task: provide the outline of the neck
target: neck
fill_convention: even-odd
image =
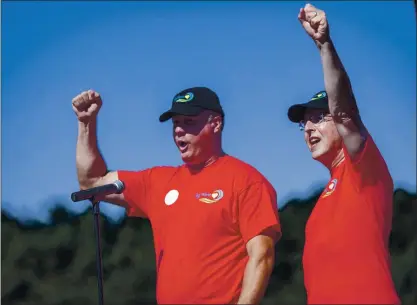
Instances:
[[[340,149],[336,155],[331,162],[327,165],[326,166],[329,170],[332,173],[334,169],[338,166],[343,162],[345,158],[344,156],[343,149]]]
[[[219,151],[215,151],[213,154],[204,161],[200,163],[193,164],[189,164],[185,165],[190,169],[191,172],[198,172],[207,167],[211,165],[216,162],[219,158],[225,155],[225,153],[220,149]]]

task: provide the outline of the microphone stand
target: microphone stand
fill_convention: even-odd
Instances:
[[[100,201],[96,201],[94,197],[93,196],[90,200],[92,204],[92,208],[94,220],[94,226],[96,241],[96,262],[97,270],[98,292],[98,297],[99,305],[103,305],[104,304],[103,297],[103,280],[102,263],[100,233],[100,218],[99,220],[100,212],[99,205]]]
[[[74,202],[85,200],[90,200],[92,204],[92,208],[94,221],[94,226],[96,241],[96,262],[97,270],[98,292],[98,297],[99,305],[104,305],[103,296],[103,275],[102,264],[100,230],[100,214],[99,203],[101,202],[94,197],[98,195],[115,194],[121,194],[124,188],[124,184],[121,180],[117,180],[110,184],[109,184],[82,190],[75,192],[71,194],[71,200]]]

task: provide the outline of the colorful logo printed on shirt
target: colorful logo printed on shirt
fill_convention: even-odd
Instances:
[[[337,179],[332,179],[326,188],[322,196],[322,198],[325,198],[329,196],[335,191],[338,181]]]
[[[210,204],[217,202],[223,198],[224,194],[222,190],[216,190],[210,193],[197,193],[196,196],[197,199],[202,202]]]

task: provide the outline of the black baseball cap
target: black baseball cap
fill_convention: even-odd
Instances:
[[[288,117],[292,122],[297,123],[303,120],[304,118],[305,111],[308,109],[321,109],[325,111],[329,112],[327,93],[326,91],[321,91],[317,93],[306,103],[292,105],[288,110]]]
[[[224,117],[224,113],[218,97],[216,93],[212,90],[206,87],[194,87],[183,90],[177,94],[175,96],[173,99],[171,109],[163,113],[159,118],[159,122],[164,122],[173,117],[171,116],[178,115],[195,116],[199,114],[205,110],[211,110],[220,114]]]

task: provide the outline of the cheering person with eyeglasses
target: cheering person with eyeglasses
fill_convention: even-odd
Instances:
[[[303,258],[304,279],[308,304],[400,304],[393,282],[390,267],[390,257],[388,245],[392,221],[393,195],[393,182],[387,166],[374,141],[362,122],[348,76],[338,56],[329,34],[329,28],[325,12],[309,4],[299,11],[298,19],[305,30],[313,40],[319,51],[323,68],[325,91],[318,92],[307,103],[290,106],[288,116],[291,121],[299,124],[304,133],[304,138],[313,158],[328,168],[331,177],[314,208],[305,228],[305,244]]]

